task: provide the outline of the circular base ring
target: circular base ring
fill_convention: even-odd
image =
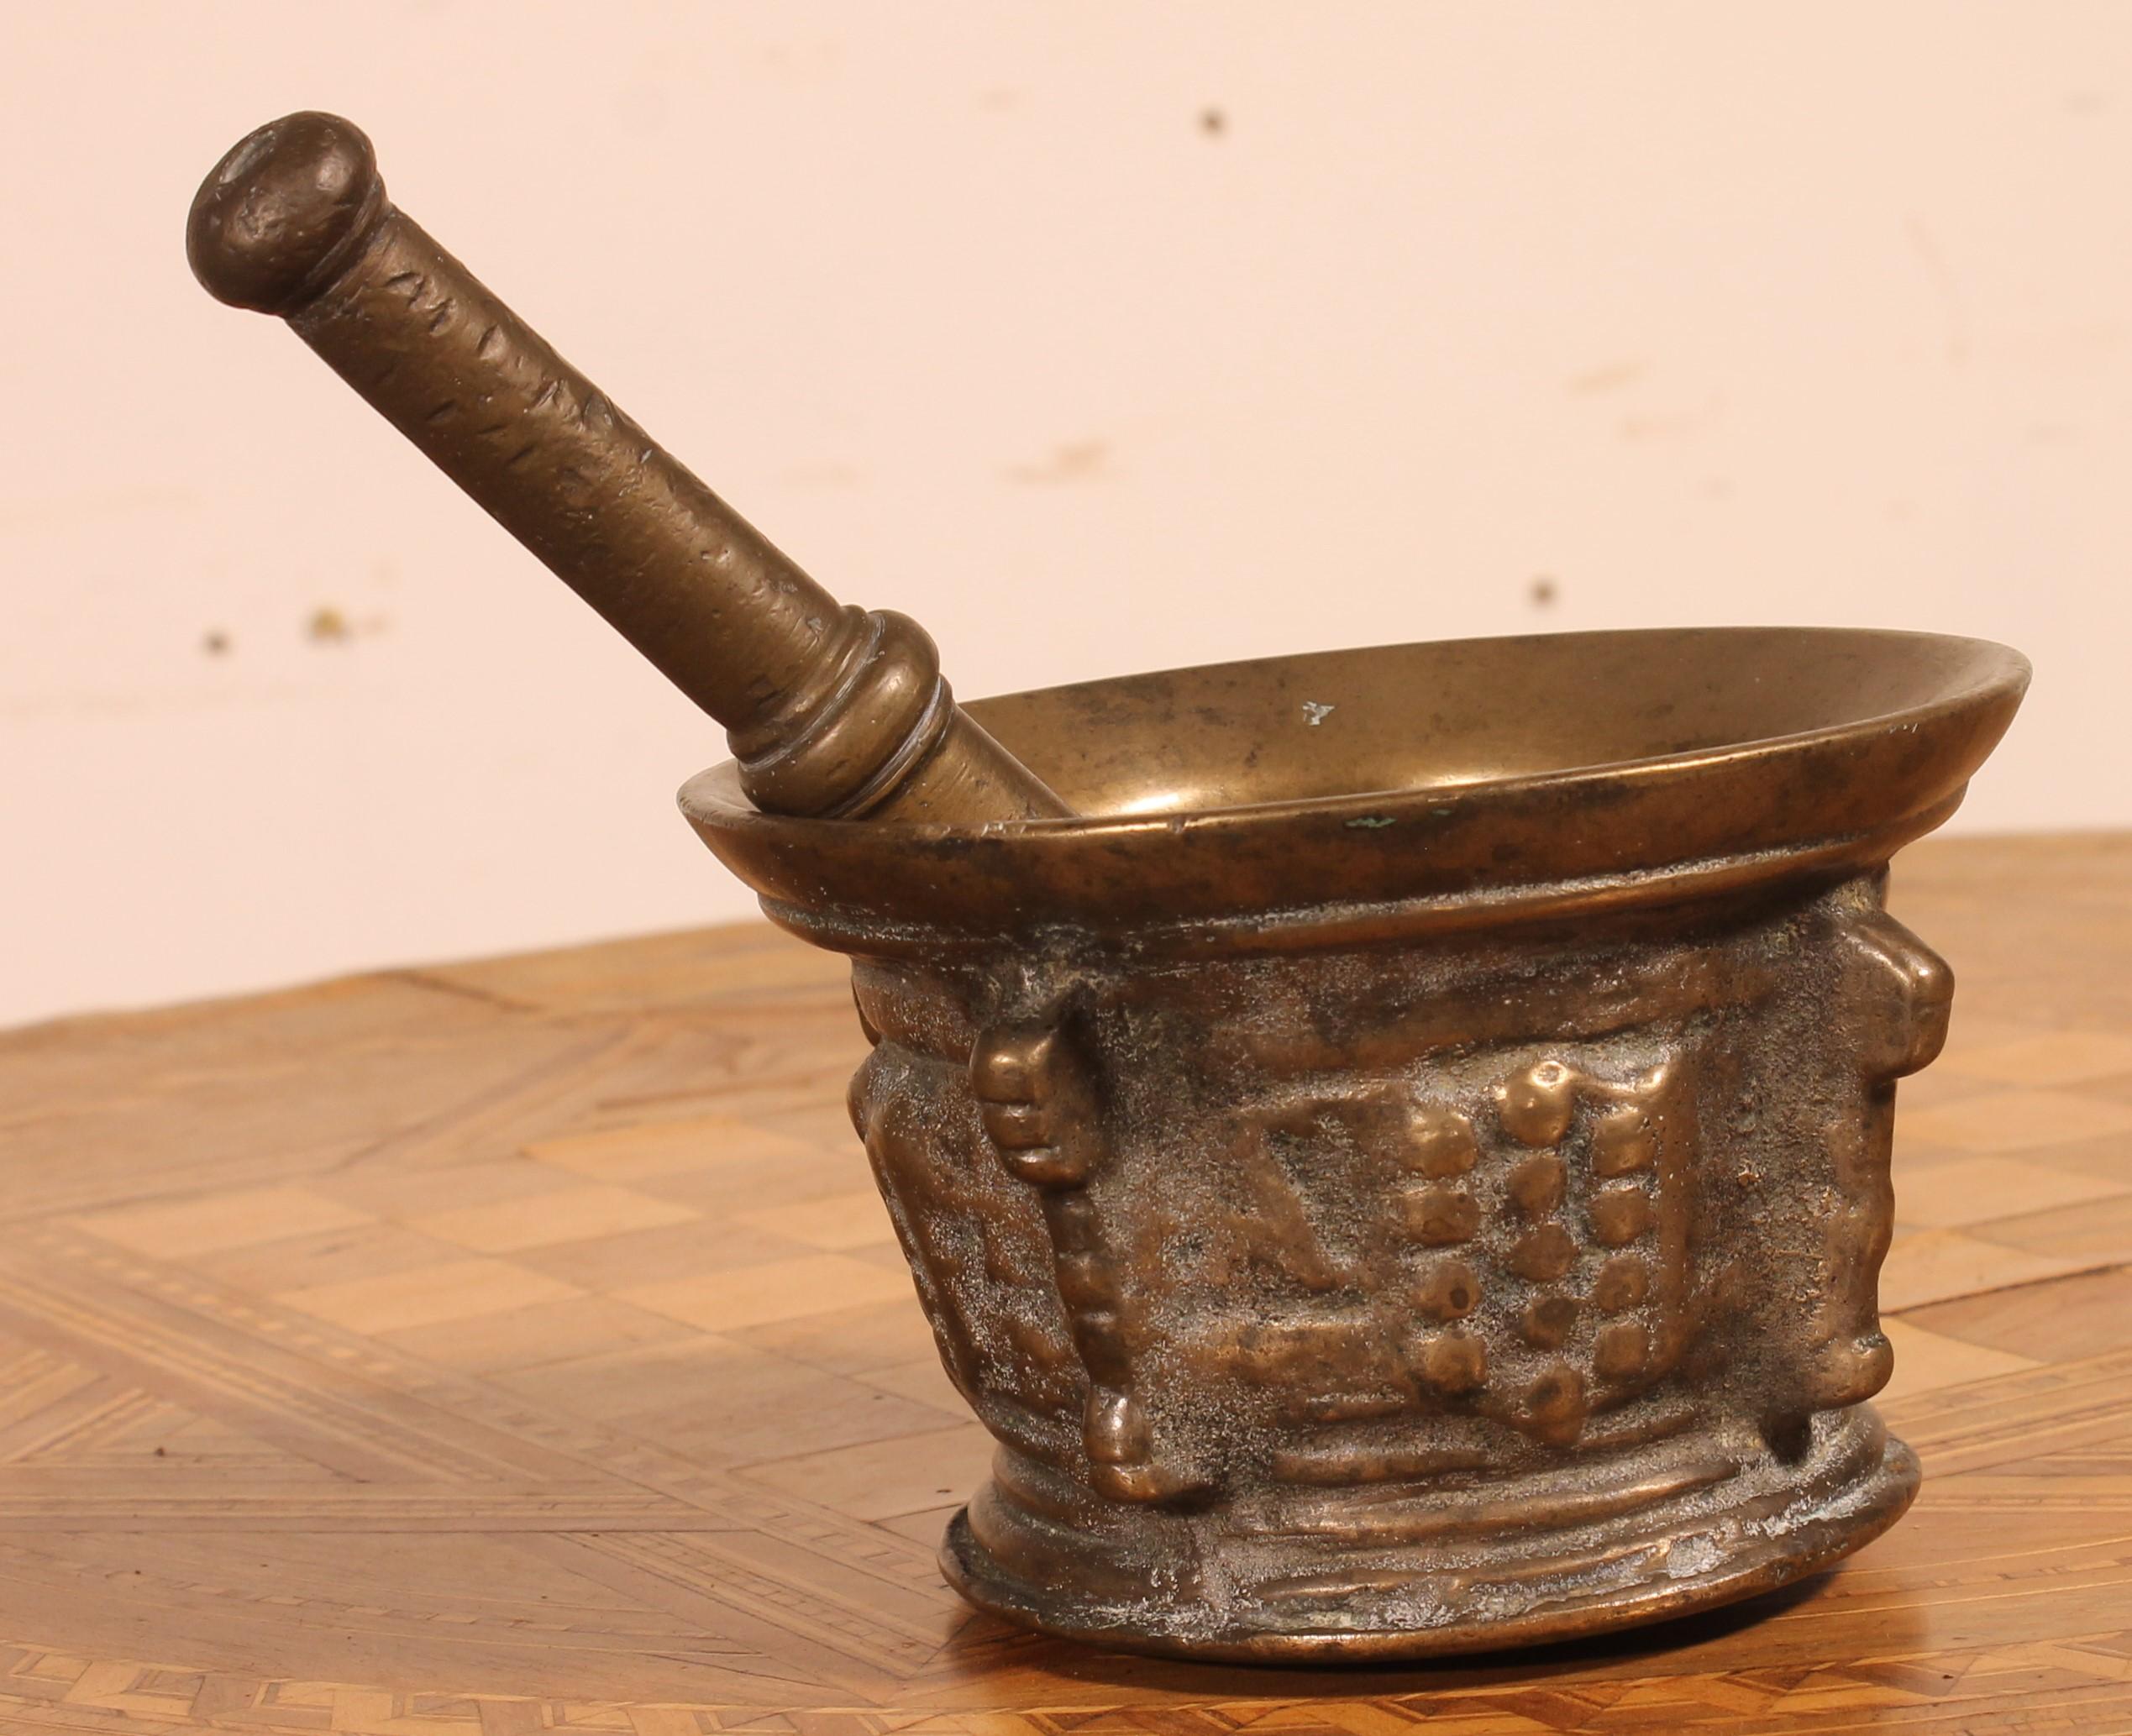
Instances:
[[[1830,1419],[1858,1446],[1857,1431],[1870,1429],[1877,1450],[1861,1454],[1851,1475],[1771,1515],[1766,1497],[1698,1514],[1684,1524],[1681,1515],[1656,1512],[1602,1584],[1533,1596],[1530,1554],[1520,1554],[1517,1608],[1490,1581],[1486,1558],[1452,1575],[1420,1572],[1394,1592],[1349,1609],[1281,1608],[1242,1597],[1226,1609],[1150,1596],[1130,1603],[1096,1600],[1058,1586],[1037,1587],[1007,1576],[972,1531],[966,1507],[948,1525],[940,1560],[949,1582],[974,1605],[1018,1624],[1102,1647],[1208,1660],[1346,1663],[1463,1654],[1580,1638],[1700,1611],[1779,1587],[1817,1572],[1882,1534],[1907,1510],[1919,1485],[1919,1461],[1904,1443],[1882,1436],[1871,1411],[1861,1407]]]

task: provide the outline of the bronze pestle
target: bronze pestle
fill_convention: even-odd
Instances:
[[[197,193],[187,224],[187,255],[200,281],[223,302],[279,315],[385,417],[726,729],[748,795],[762,810],[803,816],[976,823],[1069,816],[1068,806],[955,704],[926,631],[901,614],[841,606],[575,370],[386,197],[370,140],[347,120],[302,112],[257,128],[226,154]]]

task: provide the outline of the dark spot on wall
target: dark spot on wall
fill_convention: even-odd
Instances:
[[[1221,108],[1210,106],[1202,110],[1199,117],[1199,125],[1201,132],[1210,137],[1220,137],[1225,134],[1228,124],[1226,113]]]
[[[222,629],[213,628],[207,631],[202,637],[201,646],[203,653],[211,657],[220,657],[230,652],[232,643],[229,636]]]
[[[1030,484],[1049,485],[1095,479],[1108,470],[1110,447],[1104,439],[1094,438],[1078,442],[1063,443],[1055,447],[1047,459],[1037,464],[1009,466],[1006,473],[1011,480]]]
[[[1551,575],[1536,575],[1530,583],[1527,595],[1533,607],[1543,609],[1552,607],[1558,600],[1559,592],[1557,581]]]
[[[342,643],[357,637],[374,636],[385,632],[391,624],[389,616],[375,612],[358,618],[349,616],[341,608],[327,603],[316,608],[304,623],[305,636],[315,643]]]

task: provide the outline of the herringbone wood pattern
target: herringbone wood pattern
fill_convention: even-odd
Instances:
[[[1369,1676],[1204,1669],[1104,1655],[1031,1639],[969,1613],[943,1587],[932,1559],[940,1524],[985,1466],[985,1442],[943,1378],[840,1104],[861,1046],[839,963],[758,926],[386,975],[212,1006],[60,1023],[0,1040],[0,1729],[475,1733],[1220,1733],[1832,1732],[2132,1731],[2132,838],[1920,845],[1898,868],[1895,906],[1963,979],[1949,1053],[1902,1092],[1898,1241],[1883,1285],[1898,1355],[1889,1417],[1925,1457],[1927,1489],[1909,1519],[1839,1571],[1778,1599],[1603,1643]]]

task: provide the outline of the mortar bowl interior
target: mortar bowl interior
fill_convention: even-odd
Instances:
[[[1956,637],[1872,630],[1777,627],[1620,631],[1416,643],[1289,656],[1116,678],[976,701],[966,709],[1077,809],[1079,818],[979,826],[796,819],[754,810],[728,763],[696,776],[681,791],[683,812],[712,849],[761,895],[770,915],[832,947],[887,952],[951,933],[994,941],[1063,926],[1156,946],[1219,929],[1230,943],[1278,945],[1333,925],[1489,920],[1604,901],[1642,901],[1825,865],[1837,873],[1872,862],[1945,819],[2011,720],[2029,679],[2026,660],[2002,645]]]

